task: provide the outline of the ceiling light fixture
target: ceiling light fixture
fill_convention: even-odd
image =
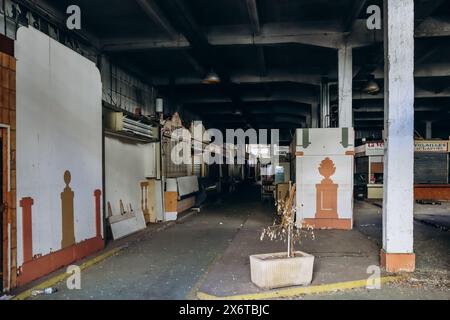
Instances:
[[[377,95],[380,91],[380,87],[376,81],[374,80],[370,80],[364,88],[363,91],[366,93],[373,95]]]
[[[206,76],[202,82],[204,84],[217,84],[221,82],[220,78],[217,73],[212,70],[206,75]]]

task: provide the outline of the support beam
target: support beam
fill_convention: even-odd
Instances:
[[[353,75],[352,66],[352,49],[346,46],[338,49],[338,83],[339,117],[339,127],[344,128],[348,128],[353,127],[353,118],[352,99],[353,95],[352,90]]]
[[[267,76],[267,68],[264,50],[263,46],[258,46],[257,49],[258,60],[259,66],[260,76],[263,78]]]
[[[385,58],[385,98],[385,166],[383,212],[383,248],[381,252],[381,264],[389,272],[397,272],[404,271],[411,272],[415,270],[415,256],[413,252],[413,221],[414,183],[413,179],[414,167],[414,20],[414,0],[384,0]]]
[[[425,122],[426,128],[425,138],[429,140],[430,139],[432,139],[432,127],[433,121],[429,120]]]
[[[440,77],[450,77],[450,63],[423,64],[419,65],[416,64],[414,74],[415,78]],[[375,79],[384,79],[384,70],[378,69],[374,73]]]
[[[356,20],[360,15],[365,8],[366,10],[368,0],[354,0],[354,2],[351,10],[349,15],[346,15],[346,18],[344,24],[344,32],[350,32]]]
[[[279,70],[279,71],[271,69],[263,78],[260,74],[260,71],[256,72],[247,72],[231,74],[230,78],[233,83],[240,84],[267,83],[272,83],[285,82],[319,86],[321,82],[321,78],[320,75],[314,74],[309,74],[293,73],[286,70]],[[201,77],[180,76],[176,78],[176,85],[185,85],[200,84],[204,78]],[[152,76],[151,79],[152,84],[159,86],[165,86],[170,84],[170,75],[165,75],[163,76]]]
[[[46,0],[34,1],[36,0],[15,0],[16,3],[23,6],[32,12],[42,17],[44,17],[53,24],[54,24],[59,28],[63,30],[67,28],[66,22],[67,20],[67,15],[56,8]],[[99,50],[101,43],[99,39],[92,33],[84,28],[81,30],[76,30],[70,31],[77,37],[74,37],[92,46],[95,50]]]
[[[261,31],[261,30],[258,11],[257,7],[256,0],[246,0],[248,12],[252,28],[253,33],[257,35],[259,35]]]
[[[187,41],[182,35],[181,36],[164,15],[159,7],[154,0],[135,0],[143,10],[150,20],[154,22],[162,31],[166,33],[170,40],[175,41],[181,41],[179,40]],[[184,56],[198,74],[202,76],[205,74],[205,70],[203,66],[186,51],[182,51]]]
[[[329,128],[330,126],[330,88],[328,82],[324,81],[321,86],[320,105],[321,105],[320,116],[320,127],[323,128]]]
[[[148,17],[163,31],[173,40],[177,38],[179,34],[171,24],[165,17],[162,13],[160,9],[154,0],[135,0],[140,6]]]
[[[428,37],[437,37],[450,36],[450,18],[446,17],[431,17],[423,21],[417,28],[416,26],[415,36],[419,38]]]
[[[357,19],[354,24],[350,37],[348,32],[343,32],[339,21],[333,21],[325,23],[314,22],[302,23],[270,23],[260,26],[260,34],[249,33],[246,25],[211,27],[205,35],[212,46],[231,46],[262,45],[267,46],[285,44],[302,44],[337,49],[346,44],[353,48],[367,46],[382,42],[382,31],[368,30],[364,19]],[[191,48],[190,42],[186,40],[183,34],[178,34],[176,39],[170,40],[163,38],[108,38],[102,39],[101,44],[103,50],[109,52],[120,52],[142,50],[167,49],[186,49]],[[416,37],[420,38],[431,37],[446,37],[450,36],[449,20],[428,18],[417,31]]]
[[[415,98],[445,98],[450,97],[450,91],[449,89],[441,91],[442,92],[434,92],[419,88],[418,87],[415,91]],[[357,93],[357,92],[353,94],[353,100],[380,100],[385,98],[385,95],[381,93],[377,95],[373,95],[364,93]]]
[[[267,97],[260,94],[252,93],[244,94],[240,97],[242,102],[250,103],[254,103],[258,102],[262,103],[267,102],[286,102],[306,104],[312,105],[318,103],[318,98],[311,96],[302,96],[294,94],[284,93],[279,94],[277,93],[270,95],[272,96]],[[180,102],[190,104],[202,104],[223,103],[232,102],[231,98],[225,97],[191,97],[193,96],[185,97],[179,96],[178,99]]]
[[[436,11],[446,0],[416,0],[415,25],[415,27],[418,27],[422,22]]]
[[[312,104],[311,107],[311,119],[310,128],[319,128],[319,117],[320,105],[318,104]]]

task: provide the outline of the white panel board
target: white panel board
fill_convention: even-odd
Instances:
[[[115,138],[105,137],[105,192],[106,202],[111,205],[113,215],[120,215],[120,201],[122,201],[127,212],[130,204],[138,220],[139,224],[145,228],[145,220],[141,208],[141,190],[140,183],[155,170],[154,161],[154,144],[134,144],[123,142]]]
[[[199,191],[198,179],[197,176],[187,176],[185,177],[181,177],[177,178],[178,189],[178,193],[179,197],[181,197],[195,193]]]
[[[327,155],[344,155],[348,152],[354,151],[355,149],[354,145],[355,137],[353,128],[328,128],[326,129],[321,128],[317,129],[297,129],[296,134],[296,152],[302,152],[304,156]]]
[[[96,236],[94,190],[102,188],[102,164],[101,99],[102,91],[99,71],[92,62],[33,28],[22,27],[18,31],[15,46],[17,60],[17,194],[18,266],[23,263],[22,225],[20,201],[23,197],[31,197],[35,200],[32,208],[33,254],[45,254],[61,249],[62,227],[61,194],[65,186],[63,175],[66,170],[70,170],[72,178],[70,185],[74,193],[74,225],[76,243]]]
[[[122,216],[114,216],[109,219],[112,233],[115,240],[119,239],[131,234],[139,231],[145,229],[145,221],[143,226],[139,215],[129,214]]]
[[[325,156],[311,156],[309,157],[299,157],[296,159],[297,181],[297,207],[298,221],[309,218],[311,219],[315,218],[317,210],[316,203],[317,190],[316,187],[325,178],[320,174],[318,169]],[[353,215],[353,156],[331,156],[329,157],[334,163],[336,168],[336,172],[331,178],[335,184],[338,184],[338,194],[337,201],[338,213],[339,219],[351,219]]]

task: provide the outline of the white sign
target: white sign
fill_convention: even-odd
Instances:
[[[445,153],[449,152],[449,141],[415,141],[415,152],[430,152],[441,153]]]

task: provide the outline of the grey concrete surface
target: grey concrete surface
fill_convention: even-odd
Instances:
[[[68,290],[64,282],[57,286],[58,292],[49,296],[41,296],[36,299],[181,299],[185,299],[190,293],[196,283],[207,270],[210,265],[227,247],[249,215],[250,207],[242,206],[236,207],[230,202],[217,207],[206,210],[173,227],[146,237],[145,233],[139,240],[132,244],[121,253],[102,262],[82,272],[82,290]]]
[[[312,285],[326,284],[347,281],[368,279],[367,269],[370,266],[379,264],[378,254],[379,250],[378,246],[358,231],[319,230],[312,233],[305,231],[301,243],[296,245],[296,250],[304,251],[315,256],[313,280]],[[218,262],[213,267],[200,287],[200,291],[206,293],[221,297],[232,295],[257,293],[264,291],[252,284],[250,275],[249,256],[255,254],[282,252],[286,251],[286,245],[283,241],[273,242],[268,240],[260,241],[260,236],[263,229],[273,223],[274,208],[256,206],[255,210],[244,227],[238,234]]]
[[[63,282],[58,287],[58,292],[49,296],[41,296],[34,299],[192,299],[198,289],[218,294],[231,294],[257,292],[257,288],[250,283],[248,255],[256,253],[277,252],[285,249],[284,243],[259,241],[260,230],[272,222],[274,208],[260,203],[254,190],[241,189],[232,197],[203,209],[200,214],[194,215],[172,227],[159,232],[144,233],[134,237],[133,242],[121,253],[82,272],[82,289],[69,291]],[[315,231],[315,240],[308,236],[299,248],[316,256],[314,284],[367,278],[366,266],[379,263],[378,255],[381,244],[381,208],[364,202],[356,202],[355,207],[355,231]],[[296,299],[450,299],[449,266],[450,234],[422,223],[415,223],[415,242],[418,270],[407,282],[386,286],[379,290],[358,290],[300,297]]]

